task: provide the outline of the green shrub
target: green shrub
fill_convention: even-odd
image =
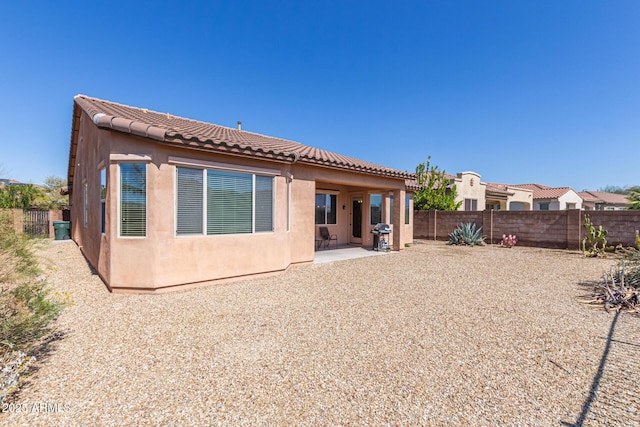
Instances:
[[[44,281],[40,283],[23,283],[10,290],[3,290],[0,294],[0,344],[9,349],[22,349],[28,347],[33,342],[41,338],[50,332],[48,326],[51,320],[55,319],[61,310],[63,302],[55,299],[50,298],[50,292]]]
[[[26,235],[16,233],[13,226],[13,216],[11,211],[0,210],[0,284],[11,281],[11,279],[20,276],[35,276],[40,273],[36,259],[32,251],[35,240],[30,238]]]
[[[35,359],[31,356],[37,349],[40,342],[51,334],[50,323],[69,302],[66,295],[61,298],[53,298],[45,280],[38,277],[40,270],[35,256],[32,251],[35,240],[14,231],[12,214],[0,210],[0,404],[9,394],[20,386],[19,376],[28,370],[29,364]]]
[[[453,232],[449,234],[449,245],[467,245],[471,246],[480,245],[484,245],[484,238],[481,233],[482,227],[476,229],[476,223],[466,223],[458,226]]]

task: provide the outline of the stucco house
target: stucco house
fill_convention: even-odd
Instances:
[[[551,187],[540,184],[521,184],[514,187],[528,189],[533,192],[533,210],[555,210],[582,209],[583,200],[574,190],[569,187]]]
[[[486,183],[486,208],[496,210],[532,210],[533,206],[533,191],[507,184],[493,183]]]
[[[456,177],[452,175],[447,175],[451,186],[455,186],[457,194],[456,202],[461,202],[459,210],[469,211],[473,211],[489,209],[496,210],[531,210],[533,203],[532,195],[534,191],[506,184],[490,183],[481,181],[481,177],[478,173],[471,171],[457,173]]]
[[[583,210],[627,210],[629,205],[629,200],[627,196],[621,194],[597,191],[583,191],[578,193],[583,200]]]
[[[327,227],[339,244],[372,245],[371,227],[380,221],[392,225],[391,244],[394,251],[413,241],[413,205],[411,188],[405,185],[411,174],[291,141],[175,116],[79,95],[74,100],[68,174],[73,239],[110,290],[120,292],[157,292],[203,285],[226,279],[280,272],[292,265],[313,262],[320,227]]]

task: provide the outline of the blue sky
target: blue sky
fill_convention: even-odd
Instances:
[[[285,138],[410,172],[430,154],[433,162],[451,174],[468,169],[480,173],[484,181],[510,183],[539,183],[583,189],[640,184],[640,1],[625,1],[352,1],[211,1],[150,2],[24,1],[3,3],[0,30],[0,167],[3,176],[40,184],[47,175],[66,176],[73,100],[73,95],[81,94],[232,127],[241,119],[244,130]]]

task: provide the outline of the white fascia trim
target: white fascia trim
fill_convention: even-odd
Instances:
[[[264,175],[280,176],[283,173],[278,169],[274,169],[257,167],[244,165],[240,165],[228,163],[216,162],[200,160],[169,156],[168,161],[169,164],[181,165],[188,166],[203,167],[226,170],[259,174]]]
[[[109,158],[110,162],[151,162],[152,158],[150,154],[141,154],[143,155],[135,154],[110,154]]]

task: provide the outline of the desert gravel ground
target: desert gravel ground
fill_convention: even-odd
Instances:
[[[597,280],[613,261],[604,259],[586,259],[576,252],[518,247],[450,247],[442,242],[421,242],[399,253],[325,264],[296,266],[282,275],[159,295],[111,295],[72,242],[52,242],[39,251],[49,279],[55,291],[68,292],[76,305],[66,308],[56,323],[63,335],[14,401],[20,411],[0,414],[1,425],[141,426],[294,425],[412,425],[537,426],[570,425],[579,420],[585,425],[637,425],[640,406],[638,394],[640,346],[640,318],[623,314],[618,319],[609,358],[597,376],[614,315],[583,305],[578,297],[588,291],[581,283]],[[610,375],[609,365],[632,361],[621,381]],[[593,402],[588,403],[595,377],[601,379]]]

